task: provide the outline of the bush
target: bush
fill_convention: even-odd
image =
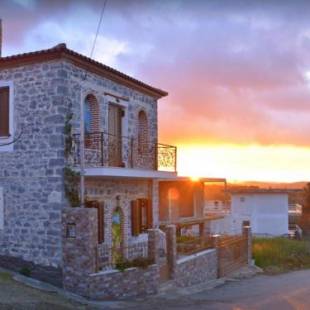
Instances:
[[[253,241],[253,254],[255,261],[256,265],[272,273],[276,273],[285,271],[302,269],[306,268],[310,268],[310,243],[306,241],[291,240],[286,238],[279,237],[277,238],[255,238]]]
[[[31,275],[31,269],[27,267],[24,267],[20,269],[19,272],[21,274],[27,277],[30,277]]]
[[[115,266],[117,270],[123,271],[129,268],[135,267],[145,269],[150,265],[151,265],[155,262],[154,261],[148,258],[139,257],[132,260],[127,260],[121,259],[118,261],[117,261]]]

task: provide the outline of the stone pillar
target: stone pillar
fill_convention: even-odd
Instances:
[[[65,208],[62,213],[62,224],[63,266],[63,285],[65,289],[84,296],[88,296],[88,275],[97,272],[97,267],[98,263],[97,259],[98,233],[97,209],[93,208]]]
[[[252,265],[252,237],[251,226],[247,225],[243,225],[242,230],[243,235],[246,239],[247,245],[247,257],[248,265]]]
[[[149,229],[147,230],[148,236],[148,257],[153,260],[155,264],[158,264],[159,262],[159,250],[160,234],[159,229]]]
[[[166,234],[167,252],[167,260],[169,268],[170,276],[170,278],[174,279],[175,278],[176,268],[177,254],[176,235],[176,226],[174,225],[167,225],[165,229]]]
[[[220,252],[219,254],[220,250],[220,235],[212,235],[212,244],[213,248],[217,249],[216,250],[217,256],[217,277],[220,277],[221,272],[220,271]]]

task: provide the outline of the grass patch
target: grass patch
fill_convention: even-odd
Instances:
[[[256,265],[264,269],[267,273],[274,274],[287,271],[303,269],[310,268],[310,241],[301,241],[278,237],[279,238],[257,238],[253,239],[253,256],[255,260]]]
[[[8,282],[12,280],[12,277],[10,273],[6,272],[0,272],[0,281],[3,282]]]

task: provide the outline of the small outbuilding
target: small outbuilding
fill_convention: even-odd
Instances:
[[[288,192],[284,190],[266,189],[260,189],[250,190],[247,189],[243,190],[231,191],[231,213],[233,225],[235,227],[241,226],[242,221],[250,221],[253,234],[258,235],[270,235],[274,236],[287,235],[289,231],[288,216],[289,203],[288,200]]]

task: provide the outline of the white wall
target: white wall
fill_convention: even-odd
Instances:
[[[263,234],[272,235],[279,235],[288,234],[288,194],[284,193],[271,193],[249,194],[233,194],[231,206],[232,218],[235,227],[241,229],[241,225],[244,220],[249,220],[252,228],[252,232],[257,235]]]

